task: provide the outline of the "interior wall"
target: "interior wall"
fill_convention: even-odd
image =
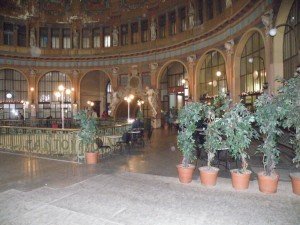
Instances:
[[[108,77],[104,72],[100,71],[91,71],[86,74],[82,79],[80,85],[80,105],[82,109],[88,107],[87,101],[100,101],[100,106],[98,110],[99,110],[100,114],[105,110],[106,98],[105,93],[106,95],[106,85],[109,79]]]

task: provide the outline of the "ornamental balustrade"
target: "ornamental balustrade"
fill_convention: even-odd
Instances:
[[[31,155],[53,158],[57,158],[72,161],[79,161],[79,156],[84,155],[84,153],[88,148],[99,149],[95,143],[87,147],[83,145],[77,136],[79,129],[60,129],[32,127],[1,126],[0,127],[0,150],[16,153],[23,153]],[[115,135],[121,135],[131,128],[131,124],[121,124],[119,125],[99,127],[97,135],[102,139],[104,145],[111,145],[108,136]]]

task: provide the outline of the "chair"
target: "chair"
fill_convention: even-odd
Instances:
[[[126,132],[124,134],[123,132],[122,139],[121,141],[117,141],[116,144],[120,149],[120,150],[122,153],[124,148],[124,151],[127,147],[129,151],[130,154],[130,134]]]
[[[108,156],[111,151],[111,147],[106,145],[103,145],[103,142],[101,138],[96,138],[96,140],[95,141],[98,148],[101,154],[102,159],[103,158],[107,156]]]

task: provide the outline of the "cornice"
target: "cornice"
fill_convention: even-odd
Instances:
[[[51,57],[43,56],[34,58],[27,55],[12,55],[11,52],[6,52],[0,51],[0,64],[8,65],[29,66],[54,67],[80,67],[103,66],[108,66],[115,65],[136,63],[156,61],[164,60],[169,58],[181,56],[187,54],[191,54],[202,49],[222,41],[225,41],[237,33],[240,33],[243,29],[256,20],[265,12],[265,6],[262,1],[256,4],[253,3],[253,1],[249,1],[242,9],[227,20],[205,33],[196,35],[193,37],[178,43],[164,47],[126,54],[111,55],[101,56],[82,55],[78,57]],[[187,34],[194,33],[198,32],[192,30],[187,32]]]

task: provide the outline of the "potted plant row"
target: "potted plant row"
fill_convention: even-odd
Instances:
[[[300,162],[300,69],[299,67],[293,77],[288,80],[280,80],[282,85],[279,89],[276,97],[276,101],[278,106],[278,110],[282,113],[279,114],[279,120],[281,121],[281,125],[285,128],[290,129],[294,131],[294,136],[292,136],[291,142],[295,151],[295,156],[292,161],[296,164],[296,168],[299,168]],[[294,194],[300,195],[300,172],[289,173],[292,181],[292,186]]]

